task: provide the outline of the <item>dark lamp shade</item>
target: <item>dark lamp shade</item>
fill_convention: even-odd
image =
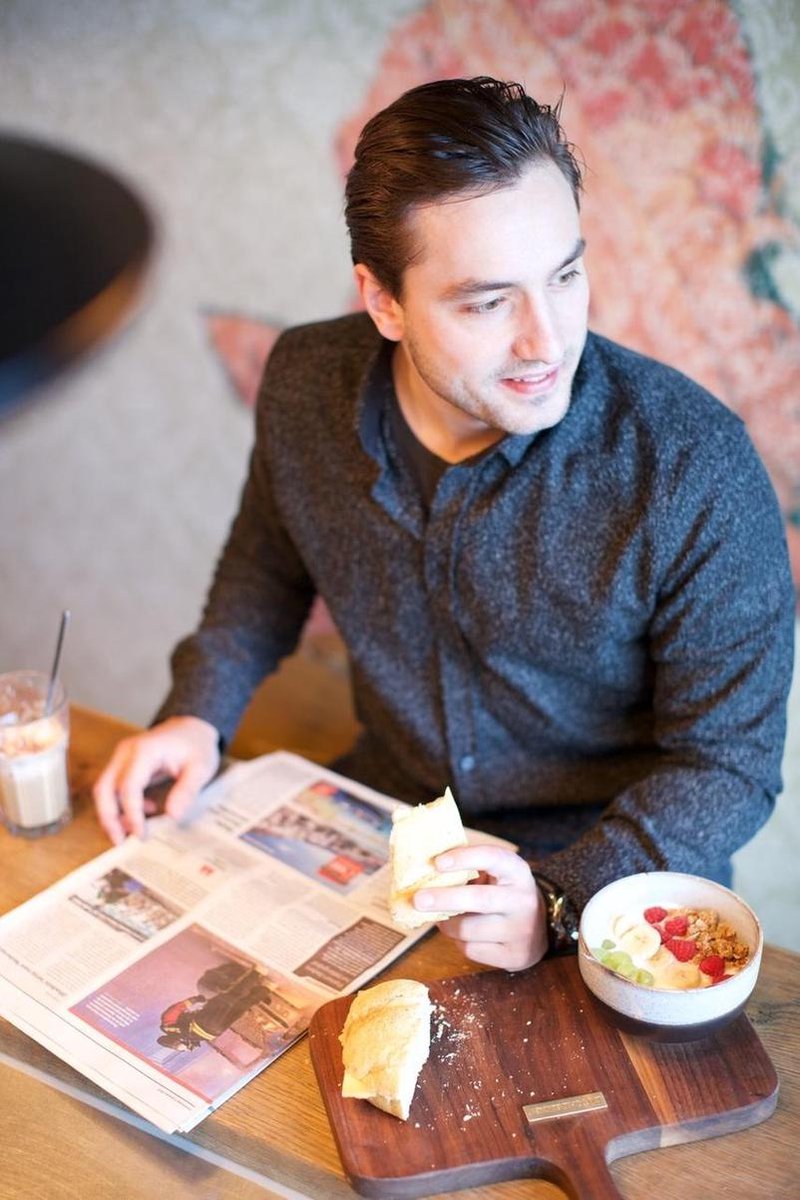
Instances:
[[[140,288],[153,240],[153,224],[145,208],[133,191],[101,166],[56,147],[13,135],[0,135],[0,414],[21,402],[33,388],[47,380],[114,332],[131,312]]]

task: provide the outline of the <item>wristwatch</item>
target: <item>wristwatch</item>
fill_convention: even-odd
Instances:
[[[537,871],[531,871],[544,900],[548,934],[548,953],[554,955],[573,953],[577,951],[578,941],[578,918],[573,906],[559,885]]]

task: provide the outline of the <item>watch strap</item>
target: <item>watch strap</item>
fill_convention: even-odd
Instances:
[[[552,955],[576,953],[578,945],[579,916],[575,907],[559,885],[538,871],[533,870],[532,874],[544,901],[547,924],[548,940],[548,953]]]

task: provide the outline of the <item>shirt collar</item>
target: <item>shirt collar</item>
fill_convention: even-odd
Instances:
[[[376,463],[384,464],[386,458],[381,426],[383,414],[389,405],[396,402],[391,365],[394,343],[382,337],[376,353],[372,358],[367,368],[361,390],[357,412],[357,421],[360,438],[365,451]]]

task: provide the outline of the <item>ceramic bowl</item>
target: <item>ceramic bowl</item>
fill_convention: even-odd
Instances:
[[[756,983],[763,949],[763,934],[758,920],[747,904],[730,889],[699,876],[670,872],[652,872],[629,876],[609,884],[594,895],[584,909],[580,923],[578,957],[580,972],[585,984],[614,1024],[626,1031],[661,1041],[687,1041],[705,1037],[729,1023],[741,1012]],[[749,946],[750,958],[744,969],[717,985],[678,990],[645,986],[620,976],[597,959],[590,948],[600,946],[609,935],[610,924],[617,915],[658,905],[667,908],[687,906],[712,909],[735,929],[741,941]]]

